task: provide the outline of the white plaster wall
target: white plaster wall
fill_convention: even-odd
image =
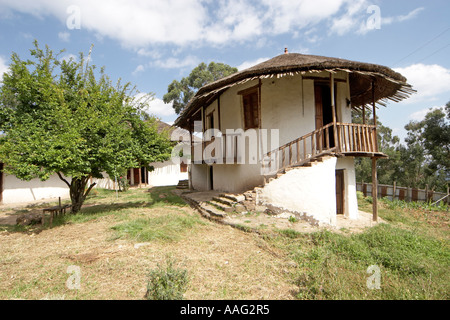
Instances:
[[[201,191],[205,191],[209,190],[208,181],[208,176],[209,166],[205,164],[191,164],[191,185],[194,190]]]
[[[103,173],[103,177],[102,179],[98,179],[96,178],[92,179],[92,182],[96,184],[94,188],[98,188],[114,190],[115,188],[115,183],[114,178],[112,179],[110,179],[109,175],[108,175],[105,173]]]
[[[62,198],[68,198],[70,195],[68,186],[55,175],[51,176],[48,180],[44,181],[37,179],[33,179],[29,181],[23,181],[18,179],[14,176],[4,174],[3,179],[3,190],[2,194],[3,198],[2,204],[20,203],[61,197]]]
[[[270,204],[279,208],[306,214],[323,223],[334,225],[336,224],[336,203],[335,180],[336,157],[326,157],[322,163],[317,163],[310,167],[301,167],[290,171],[269,183],[260,191],[259,200],[260,204]]]
[[[260,166],[258,165],[243,165],[235,164],[233,165],[214,165],[214,190],[215,190],[233,193],[239,193],[253,189],[255,186],[262,185],[264,181],[263,175],[261,177]]]
[[[354,157],[346,157],[344,158],[338,158],[336,166],[336,170],[340,169],[344,169],[344,186],[345,190],[344,203],[344,215],[351,219],[357,219],[359,215],[358,214],[358,207],[356,191],[356,181],[355,174]]]
[[[338,118],[338,122],[348,123],[352,123],[351,106],[347,105],[347,99],[351,100],[350,99],[350,94],[349,87],[346,83],[338,82],[337,85],[337,90],[336,101]]]
[[[148,184],[152,186],[168,186],[177,185],[180,180],[188,180],[188,172],[182,173],[180,170],[180,164],[175,164],[170,160],[164,162],[160,163],[154,163],[152,164],[155,169],[154,171],[148,173]]]

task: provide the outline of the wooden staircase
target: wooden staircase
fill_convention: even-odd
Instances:
[[[387,157],[378,151],[378,147],[376,133],[376,126],[350,123],[331,123],[309,133],[265,154],[262,160],[262,170],[264,176],[273,176],[283,172],[288,168],[311,166],[314,162],[318,161],[325,156],[335,156],[339,157],[346,156],[379,157]]]

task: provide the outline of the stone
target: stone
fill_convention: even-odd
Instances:
[[[16,224],[24,226],[36,224],[43,224],[44,221],[44,217],[43,213],[37,212],[32,212],[24,214],[23,214],[16,218]]]

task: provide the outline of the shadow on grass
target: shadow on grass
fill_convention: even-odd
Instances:
[[[167,206],[176,206],[180,207],[188,205],[182,198],[172,192],[176,187],[170,186],[168,187],[155,187],[148,189],[131,189],[125,192],[120,192],[120,197],[116,199],[116,191],[103,189],[97,190],[87,198],[80,212],[76,214],[68,212],[64,215],[55,216],[53,220],[52,227],[53,228],[70,223],[81,223],[96,219],[104,216],[116,214],[129,209],[155,208],[159,208]],[[38,233],[46,229],[50,229],[49,220],[49,215],[46,215],[44,225],[18,226],[20,225],[0,225],[0,231],[34,233]],[[42,209],[51,205],[47,203],[31,208],[20,208],[11,214],[17,215]],[[100,203],[103,201],[108,201],[108,203]]]

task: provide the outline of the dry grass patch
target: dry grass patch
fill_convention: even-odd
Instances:
[[[32,233],[1,231],[0,236],[0,275],[0,299],[143,299],[146,291],[149,270],[156,268],[158,263],[163,265],[169,255],[187,270],[190,281],[185,299],[291,299],[295,288],[288,276],[289,270],[287,260],[275,255],[262,244],[262,240],[255,235],[247,234],[227,226],[215,224],[200,217],[198,213],[189,207],[176,204],[160,202],[150,206],[135,199],[132,203],[142,203],[137,207],[125,206],[108,214],[104,214],[92,209],[92,216],[79,217],[72,220],[61,221],[61,224],[51,229],[45,229],[38,233]],[[164,222],[166,217],[181,217],[195,221],[194,226],[178,229],[178,236],[170,241],[163,239],[143,239],[126,233],[118,237],[116,227],[140,219],[146,219]],[[67,268],[74,265],[80,267],[80,289],[69,290],[66,283],[72,275]],[[160,227],[169,231],[172,226],[160,223]],[[107,199],[102,204],[109,205]],[[139,196],[147,196],[144,192]]]

